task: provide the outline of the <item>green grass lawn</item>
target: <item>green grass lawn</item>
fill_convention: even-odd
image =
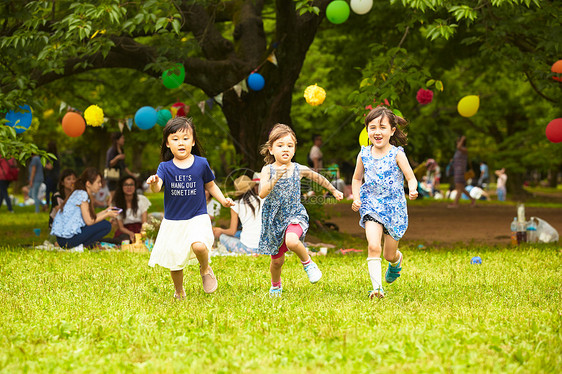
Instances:
[[[167,269],[147,267],[148,255],[117,252],[52,252],[6,247],[0,248],[0,297],[3,301],[0,316],[0,371],[9,372],[271,372],[455,372],[558,372],[562,369],[561,314],[561,252],[557,248],[545,246],[510,249],[479,248],[425,251],[403,248],[405,259],[402,278],[386,288],[387,296],[384,300],[368,300],[369,283],[364,255],[315,257],[325,276],[317,285],[310,285],[295,256],[289,257],[283,271],[284,293],[281,299],[271,299],[267,294],[269,286],[268,257],[213,257],[213,266],[219,282],[219,290],[213,295],[204,295],[197,269],[187,268],[185,280],[187,301],[172,300],[173,287]],[[470,265],[470,259],[477,255],[483,258],[483,265]]]

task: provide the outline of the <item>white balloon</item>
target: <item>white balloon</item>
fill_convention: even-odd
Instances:
[[[371,9],[373,5],[373,0],[351,0],[350,5],[351,9],[357,14],[362,15],[368,13]]]

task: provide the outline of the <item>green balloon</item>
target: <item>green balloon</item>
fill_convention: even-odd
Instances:
[[[175,68],[168,69],[164,71],[162,75],[162,79],[163,83],[166,88],[171,89],[177,88],[184,82],[185,76],[185,70],[183,65],[178,63]]]
[[[157,114],[157,124],[160,126],[164,127],[167,123],[172,117],[172,115],[170,111],[166,109],[161,109],[163,110],[159,110]]]
[[[350,14],[350,8],[346,1],[340,0],[335,0],[330,3],[326,9],[326,16],[330,22],[336,24],[340,24],[346,21]]]

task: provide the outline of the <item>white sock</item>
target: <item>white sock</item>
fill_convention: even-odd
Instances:
[[[394,267],[398,265],[402,258],[402,255],[400,251],[398,249],[397,252],[398,260],[395,262],[393,262],[392,261],[391,266],[395,266]]]
[[[373,290],[382,289],[382,275],[381,258],[375,258],[371,257],[367,259],[368,269],[370,277],[372,282]]]

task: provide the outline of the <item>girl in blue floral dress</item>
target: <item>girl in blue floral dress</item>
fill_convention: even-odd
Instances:
[[[280,296],[282,292],[281,279],[281,273],[286,251],[290,250],[298,256],[311,283],[319,282],[322,274],[318,267],[311,259],[303,243],[305,234],[308,229],[308,215],[301,201],[300,178],[306,177],[330,191],[335,198],[340,201],[344,195],[329,183],[326,178],[307,167],[291,161],[295,153],[297,140],[294,132],[289,126],[277,123],[271,131],[268,140],[261,150],[266,164],[261,171],[260,191],[259,196],[265,199],[262,210],[262,226],[258,251],[263,254],[271,255],[272,259],[270,267],[271,281],[270,296]]]
[[[404,176],[408,182],[409,197],[412,201],[418,197],[416,178],[403,150],[402,145],[406,145],[407,137],[400,127],[405,126],[407,122],[402,118],[395,115],[388,107],[380,106],[370,111],[365,120],[365,124],[371,146],[361,147],[352,181],[353,204],[351,208],[355,211],[360,211],[360,225],[365,228],[368,245],[368,253],[367,264],[373,288],[369,293],[370,298],[384,298],[384,291],[382,287],[381,262],[381,251],[389,264],[385,277],[388,283],[394,282],[400,275],[402,258],[402,254],[398,249],[398,243],[408,227],[408,218],[404,187]],[[381,244],[384,233],[384,252]]]

